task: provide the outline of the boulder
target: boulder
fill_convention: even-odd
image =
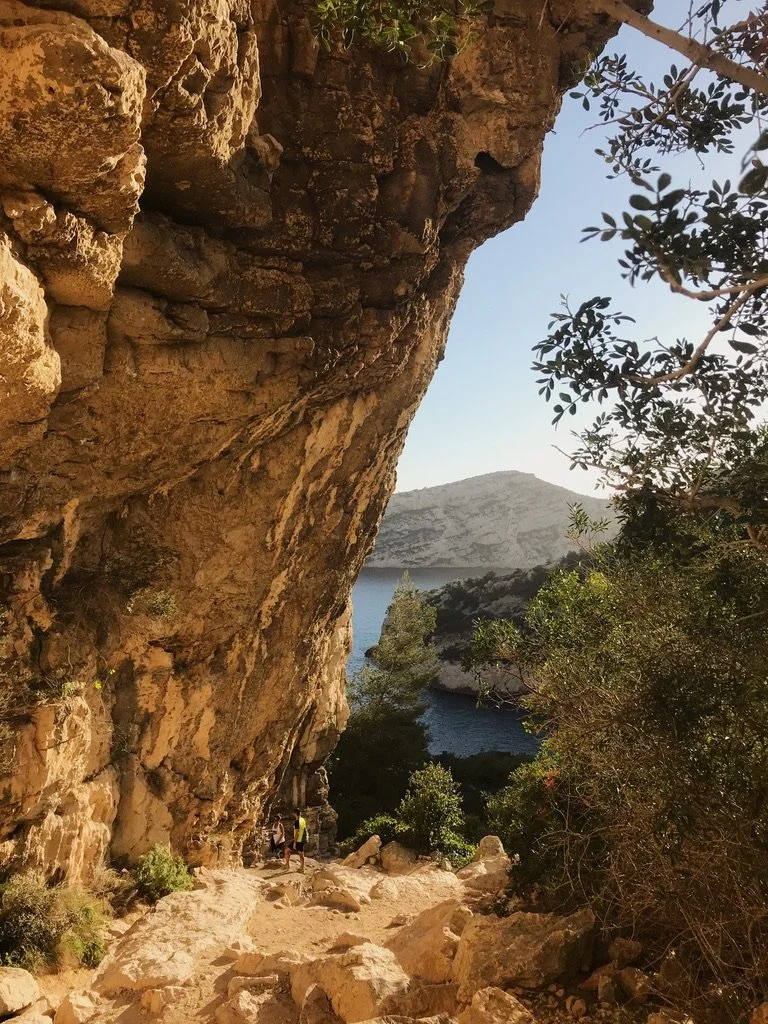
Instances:
[[[458,1015],[458,1024],[535,1024],[534,1018],[528,1009],[512,995],[497,987],[487,987],[477,991],[473,996],[470,1005]]]
[[[597,993],[599,988],[600,978],[604,975],[609,975],[613,976],[615,973],[615,965],[611,963],[601,965],[594,970],[587,979],[581,982],[578,986],[579,989],[586,992],[592,992]]]
[[[299,1019],[299,1024],[342,1024],[339,1017],[333,1012],[329,999],[323,990],[317,985],[313,985],[308,991],[302,1004]]]
[[[464,884],[453,874],[439,870],[438,866],[430,862],[422,867],[418,865],[410,874],[388,876],[381,878],[370,891],[370,895],[373,900],[409,901],[426,900],[429,905],[451,898],[462,899],[465,894]]]
[[[354,868],[361,868],[368,862],[371,857],[377,858],[381,848],[381,838],[377,835],[373,835],[355,852],[347,856],[342,863],[346,866]]]
[[[141,993],[140,1003],[141,1007],[147,1010],[154,1015],[160,1015],[164,1011],[166,1007],[175,1004],[183,997],[184,990],[181,986],[169,986],[168,987],[159,989],[146,989]]]
[[[22,968],[14,967],[0,967],[0,1016],[4,1016],[17,1013],[36,1002],[40,997],[41,993],[40,986],[32,974]]]
[[[494,893],[507,887],[509,880],[509,873],[512,863],[509,857],[503,852],[499,855],[485,858],[481,860],[471,862],[457,872],[456,877],[462,881],[466,887],[472,890],[485,893]]]
[[[51,1024],[51,1020],[54,1014],[54,1005],[47,996],[43,996],[25,1009],[13,1018],[15,1024],[40,1024],[41,1020],[45,1024]]]
[[[511,985],[529,989],[541,988],[580,969],[590,946],[595,919],[591,911],[584,909],[567,916],[517,912],[506,918],[473,916],[463,931],[453,964],[452,976],[459,985],[459,998],[467,1003],[476,991],[487,986]]]
[[[108,996],[123,990],[140,991],[184,984],[194,974],[197,964],[209,963],[212,957],[223,952],[240,938],[263,892],[263,883],[242,873],[208,871],[200,883],[205,887],[188,892],[176,892],[161,899],[152,912],[138,920],[124,936],[116,942],[100,966],[94,978],[93,987],[99,994]]]
[[[234,996],[216,1009],[215,1018],[218,1024],[252,1024],[258,1019],[263,1003],[261,996],[246,989],[241,989]]]
[[[115,957],[104,972],[97,975],[95,986],[100,994],[108,996],[125,989],[140,991],[184,984],[193,976],[195,969],[195,959],[189,953],[179,949],[148,944],[143,953],[137,953],[123,959]],[[69,1024],[69,1022],[59,1022],[59,1024]]]
[[[276,974],[281,977],[292,978],[297,971],[313,962],[307,955],[293,951],[279,951],[271,954],[255,953],[248,953],[241,955],[234,964],[233,969],[237,975],[255,977]]]
[[[566,1000],[566,1010],[569,1015],[576,1019],[581,1019],[587,1015],[587,1006],[585,1000],[571,994]]]
[[[428,982],[421,978],[411,978],[407,992],[392,1001],[392,1010],[396,1012],[419,1020],[442,1013],[454,1014],[458,1005],[457,998],[457,985],[452,982],[436,983]]]
[[[488,835],[481,839],[470,862],[477,862],[505,855],[505,851],[502,843],[499,837],[492,835]]]
[[[642,952],[642,945],[639,941],[619,937],[612,940],[608,948],[608,953],[612,961],[618,970],[633,965],[639,959]]]
[[[295,1003],[300,1006],[313,984],[319,985],[329,998],[333,1010],[345,1024],[372,1019],[390,1009],[408,990],[409,980],[391,951],[368,942],[354,947],[342,955],[329,957],[308,963],[294,972],[291,981],[291,991]]]
[[[253,940],[247,936],[243,936],[233,941],[222,954],[222,958],[229,961],[234,961],[244,954],[253,952],[257,952],[257,947]]]
[[[106,930],[108,935],[112,938],[120,938],[129,930],[133,923],[122,919],[115,919],[110,921]]]
[[[424,911],[386,943],[386,947],[392,951],[407,974],[417,976],[432,982],[446,982],[451,980],[453,962],[461,935],[473,913],[456,900],[448,900]]]
[[[302,904],[305,899],[304,889],[300,881],[294,880],[280,881],[269,886],[265,891],[266,898],[271,902],[281,900],[286,906],[296,906]]]
[[[54,1024],[84,1024],[96,1011],[98,998],[92,991],[82,990],[68,993],[58,1007],[54,1016]]]
[[[346,913],[353,913],[361,911],[361,905],[358,899],[345,888],[329,887],[313,893],[309,901],[308,906],[325,906],[341,910]]]
[[[599,1002],[614,1006],[619,1002],[618,985],[615,974],[612,972],[605,972],[599,976],[597,992]]]
[[[387,874],[405,874],[412,870],[417,862],[417,854],[396,841],[392,841],[381,848],[380,855],[381,866]]]
[[[651,993],[652,988],[651,979],[640,969],[633,967],[627,967],[617,971],[616,976],[620,988],[626,998],[632,1003],[639,1004],[645,1001]]]

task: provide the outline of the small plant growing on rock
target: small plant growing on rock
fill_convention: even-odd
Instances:
[[[178,615],[178,605],[173,594],[165,590],[154,590],[148,587],[137,590],[126,604],[126,610],[131,614],[141,614],[156,618],[170,619]]]
[[[134,872],[134,876],[139,894],[148,901],[153,903],[173,892],[193,889],[193,880],[182,857],[175,857],[166,847],[156,844],[152,849],[138,859]]]
[[[80,888],[49,885],[41,872],[28,872],[11,877],[0,889],[0,963],[34,970],[47,965],[54,965],[69,959],[88,967],[95,967],[104,955],[105,947],[102,935],[106,917],[103,905],[88,892]]]

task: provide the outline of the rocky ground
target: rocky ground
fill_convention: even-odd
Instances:
[[[218,1024],[414,1024],[555,1024],[576,1020],[614,1024],[672,1024],[675,1019],[648,1007],[649,979],[630,964],[641,954],[637,944],[621,939],[611,947],[612,962],[592,971],[594,918],[587,910],[563,916],[517,912],[502,918],[491,912],[510,867],[499,841],[489,836],[480,845],[476,860],[459,871],[420,858],[394,843],[382,848],[376,836],[344,861],[307,861],[305,874],[269,863],[248,870],[199,870],[195,891],[171,894],[134,922],[115,922],[112,946],[98,969],[36,979],[16,968],[0,968],[0,1017],[11,1017],[14,1024],[125,1024],[214,1022]]]

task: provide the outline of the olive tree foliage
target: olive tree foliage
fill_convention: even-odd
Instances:
[[[763,127],[768,91],[763,73],[768,51],[768,10],[733,12],[740,19],[721,27],[722,15],[738,6],[730,0],[712,0],[691,11],[689,33],[709,37],[707,52],[726,58],[731,66],[708,62],[724,75],[705,72],[701,63],[673,64],[661,82],[651,83],[622,56],[603,56],[589,70],[577,95],[588,109],[596,103],[600,118],[616,130],[602,151],[612,176],[627,175],[635,187],[628,209],[617,215],[602,213],[602,225],[586,227],[583,239],[625,243],[618,270],[634,286],[658,281],[706,312],[707,326],[698,336],[644,338],[639,327],[602,293],[577,304],[564,298],[562,309],[552,315],[548,335],[534,347],[541,394],[553,402],[555,423],[574,413],[582,402],[603,406],[593,423],[580,433],[571,457],[574,466],[599,468],[605,481],[629,499],[642,494],[677,508],[718,510],[742,525],[748,543],[768,546],[768,501],[753,481],[766,481],[768,445],[760,424],[768,392],[768,251],[768,128]],[[697,154],[704,167],[710,154],[744,152],[739,180],[715,180],[704,189],[674,178],[674,154],[686,151]]]

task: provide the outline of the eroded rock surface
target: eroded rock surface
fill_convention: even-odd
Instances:
[[[0,851],[4,862],[82,874],[106,852],[129,859],[169,839],[194,862],[212,865],[235,859],[262,810],[275,799],[324,807],[325,780],[316,772],[345,724],[344,667],[348,648],[350,587],[372,543],[411,417],[439,360],[468,255],[481,241],[524,216],[538,190],[540,150],[565,88],[611,30],[569,1],[499,0],[495,14],[451,65],[422,68],[367,49],[318,51],[304,4],[268,0],[0,0],[0,554],[2,573]],[[309,823],[315,835],[333,830],[333,814],[325,810]]]

